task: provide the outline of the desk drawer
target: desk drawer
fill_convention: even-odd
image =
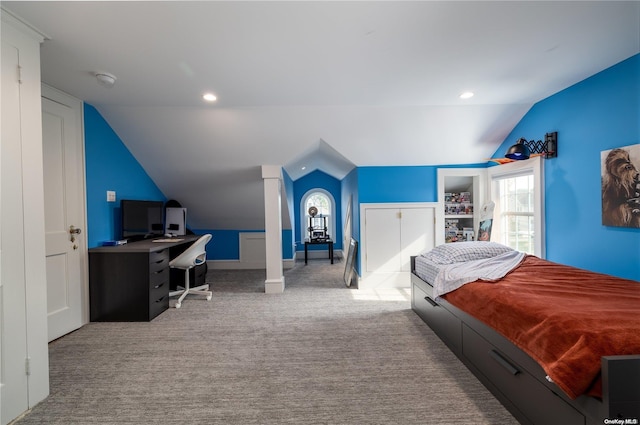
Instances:
[[[513,402],[518,408],[532,423],[538,425],[553,424],[585,424],[585,417],[570,406],[563,400],[531,375],[527,370],[500,351],[468,326],[462,325],[463,343],[463,355],[484,375],[490,380],[505,397]]]
[[[160,270],[169,266],[169,249],[165,249],[160,251],[154,252],[149,253],[149,261],[150,273]]]
[[[170,250],[167,248],[164,249],[150,252],[149,257],[150,262],[155,262],[161,259],[166,259],[168,260],[170,256]]]
[[[161,295],[154,299],[150,300],[149,305],[149,320],[151,320],[169,308],[169,295],[168,291],[163,295]],[[162,286],[168,288],[168,281]]]
[[[164,281],[169,281],[170,277],[170,267],[165,267],[154,271],[150,271],[149,277],[150,287],[153,288],[157,284]]]
[[[164,295],[169,293],[169,283],[168,274],[165,275],[166,279],[163,280],[151,285],[149,293],[149,297],[150,301],[154,301],[160,298]]]
[[[169,307],[169,294],[170,290],[169,286],[170,278],[170,270],[168,267],[158,272],[152,274],[150,281],[151,281],[149,291],[149,320],[151,320]]]
[[[461,323],[459,319],[450,312],[436,302],[426,293],[414,283],[412,289],[412,302],[414,311],[426,322],[451,349],[455,353],[459,353],[461,348]]]

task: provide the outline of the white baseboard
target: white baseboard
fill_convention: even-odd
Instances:
[[[358,279],[358,289],[394,288],[406,288],[411,287],[410,272],[382,272],[378,273],[372,273]]]

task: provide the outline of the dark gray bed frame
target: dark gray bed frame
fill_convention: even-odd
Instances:
[[[565,425],[640,424],[640,355],[602,357],[602,368],[603,400],[584,395],[572,401],[559,387],[546,379],[546,374],[539,364],[496,331],[441,298],[434,300],[432,294],[433,287],[415,274],[415,257],[411,257],[412,308],[471,371],[513,415],[523,425],[547,425],[560,424]]]

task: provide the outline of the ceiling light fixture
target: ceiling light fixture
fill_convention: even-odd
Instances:
[[[114,86],[115,82],[117,79],[114,75],[106,72],[97,72],[96,71],[95,76],[99,84],[108,88],[110,88]]]
[[[217,98],[214,94],[210,93],[206,93],[202,96],[203,98],[203,99],[209,102],[212,102],[217,100]]]
[[[469,91],[465,92],[461,93],[459,97],[461,98],[459,99],[468,99],[474,96],[474,93]]]

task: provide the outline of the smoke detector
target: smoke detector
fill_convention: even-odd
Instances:
[[[105,72],[96,72],[95,74],[96,80],[97,78],[98,83],[108,88],[109,88],[113,87],[117,78],[112,74]]]

